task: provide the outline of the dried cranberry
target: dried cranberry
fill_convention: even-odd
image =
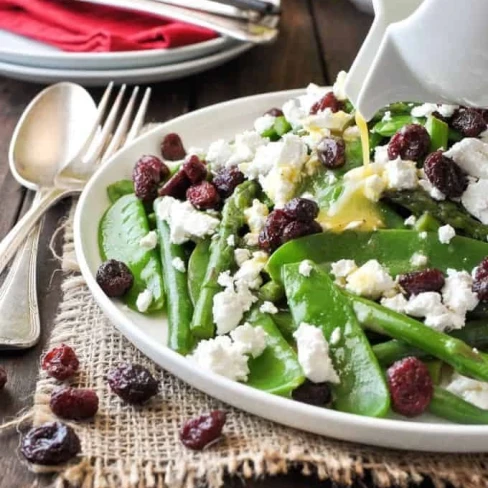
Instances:
[[[2,367],[0,365],[0,390],[4,388],[7,382],[7,375],[6,370]]]
[[[391,396],[392,404],[392,408],[395,412],[408,417],[412,417],[420,415],[426,410],[432,398],[433,392],[433,384],[428,370],[424,363],[414,357],[408,357],[394,363],[387,371],[387,379]]]
[[[141,173],[141,172],[150,174],[155,183],[158,183],[163,180],[169,175],[170,171],[167,165],[162,162],[157,156],[150,155],[143,156],[137,161],[133,171],[133,178],[136,173]]]
[[[404,160],[419,161],[427,155],[430,147],[430,137],[426,129],[422,126],[418,124],[408,124],[400,129],[391,139],[388,145],[387,150],[388,156],[391,161],[399,157]]]
[[[222,198],[226,198],[230,196],[234,192],[235,188],[245,180],[244,174],[235,166],[231,166],[231,167],[220,170],[215,176],[212,181],[217,190]]]
[[[181,169],[171,177],[159,190],[159,196],[170,196],[177,199],[184,200],[186,193],[187,189],[190,187],[191,183],[186,173],[183,169]]]
[[[187,199],[196,209],[201,210],[217,209],[220,202],[220,197],[215,186],[207,181],[203,181],[198,184],[193,185],[187,190],[186,195]]]
[[[324,406],[330,403],[332,399],[331,389],[327,383],[314,383],[307,380],[292,392],[292,397],[294,400],[312,405],[320,406]]]
[[[319,160],[326,168],[333,169],[338,168],[344,165],[346,161],[345,152],[345,144],[343,139],[335,137],[325,137],[317,144],[317,155]]]
[[[42,360],[42,369],[46,371],[49,376],[62,381],[72,376],[79,368],[79,361],[73,349],[69,346],[65,344],[61,344],[61,345],[52,349],[45,354]]]
[[[151,374],[148,369],[138,364],[122,363],[108,373],[107,378],[111,390],[126,402],[135,405],[144,403],[157,393],[159,385],[157,380]]]
[[[195,450],[201,450],[221,436],[222,430],[226,421],[226,412],[219,410],[215,410],[207,414],[186,422],[180,432],[180,440],[186,447]]]
[[[284,115],[283,111],[281,109],[274,107],[272,108],[266,112],[265,113],[264,115],[268,115],[276,117],[280,117]]]
[[[273,251],[279,247],[282,243],[282,237],[284,229],[291,221],[291,220],[283,210],[278,209],[271,212],[267,218],[264,227],[259,235],[258,242],[260,248],[267,251]]]
[[[282,243],[288,242],[288,241],[309,235],[320,233],[322,232],[322,228],[318,222],[314,221],[302,222],[304,221],[293,221],[286,226],[283,231],[282,239]]]
[[[205,165],[196,155],[192,155],[185,160],[182,166],[183,171],[184,171],[191,183],[195,184],[200,182],[205,179],[207,174],[207,170]]]
[[[432,268],[419,271],[407,273],[399,276],[399,284],[408,296],[415,295],[425,292],[438,292],[443,288],[445,281],[442,271]]]
[[[29,430],[22,440],[21,445],[21,451],[24,456],[29,462],[44,465],[55,465],[65,463],[81,451],[81,447],[79,438],[72,428],[60,422],[49,422]]]
[[[428,156],[424,164],[424,170],[427,177],[431,184],[445,195],[450,198],[460,197],[466,189],[468,182],[464,171],[451,159],[443,155],[442,151],[436,151]]]
[[[318,216],[319,212],[319,208],[318,204],[314,201],[309,199],[303,198],[295,198],[290,201],[284,206],[283,210],[290,219],[302,221],[307,222],[312,221]]]
[[[474,274],[473,291],[477,293],[478,297],[481,301],[488,301],[488,258],[484,258],[476,269]]]
[[[96,279],[97,282],[108,297],[122,297],[131,288],[134,279],[132,273],[128,267],[123,262],[111,259],[101,264],[97,270]]]
[[[343,104],[336,97],[333,92],[329,92],[324,95],[321,99],[313,104],[310,110],[310,114],[313,115],[323,111],[328,108],[334,113],[339,111],[343,108]]]
[[[460,132],[466,137],[477,137],[488,127],[482,113],[477,109],[471,108],[461,108],[456,110],[451,119],[451,126]]]
[[[95,391],[88,389],[79,389],[67,387],[59,387],[52,393],[50,401],[50,407],[54,414],[65,419],[80,420],[89,418],[94,416],[98,410],[99,400]]]
[[[149,172],[134,172],[133,177],[134,190],[136,197],[145,203],[149,204],[154,201],[158,194],[158,183],[154,181],[152,174]]]
[[[186,152],[183,145],[182,141],[179,135],[175,133],[170,133],[165,136],[161,144],[161,152],[164,159],[172,161],[181,160],[186,156]]]

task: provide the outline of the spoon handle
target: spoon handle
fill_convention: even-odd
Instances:
[[[52,188],[42,195],[37,205],[30,208],[28,212],[21,218],[0,243],[0,275],[15,255],[20,246],[24,243],[33,227],[50,207],[59,200],[73,193],[73,191],[69,191],[62,189]]]
[[[0,289],[0,349],[22,349],[30,347],[36,344],[40,335],[40,320],[36,284],[38,246],[42,222],[35,226],[16,255],[3,284]],[[41,192],[38,192],[31,206],[37,206],[41,198]]]

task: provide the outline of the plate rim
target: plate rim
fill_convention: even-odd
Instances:
[[[180,116],[160,124],[139,137],[99,168],[90,180],[81,196],[76,209],[73,226],[76,257],[83,277],[93,297],[109,320],[140,350],[159,365],[195,388],[236,407],[268,420],[323,436],[383,447],[405,450],[439,452],[488,452],[488,426],[426,422],[420,422],[382,418],[371,418],[308,405],[261,391],[241,383],[236,382],[211,372],[193,367],[189,360],[161,344],[156,345],[151,342],[149,337],[141,330],[102,292],[89,268],[83,249],[82,228],[82,215],[92,190],[100,176],[116,165],[118,160],[124,157],[125,152],[144,141],[170,129],[175,122],[183,123],[202,116],[209,120],[208,113],[224,109],[237,104],[264,100],[275,97],[293,97],[303,93],[303,88],[265,93],[238,98],[205,107]],[[416,443],[436,435],[439,448],[425,447]],[[375,442],[358,440],[358,437],[370,436],[377,432],[380,428],[383,438]],[[333,424],[331,428],[334,432],[323,433],[316,430],[319,421]],[[399,445],[394,434],[405,436],[404,445]],[[479,447],[469,447],[460,442],[473,441]],[[266,410],[259,410],[259,405],[266,405]],[[351,430],[360,432],[352,435]],[[303,417],[308,420],[303,424]]]

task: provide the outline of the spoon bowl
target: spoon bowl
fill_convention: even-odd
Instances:
[[[60,170],[78,157],[91,133],[96,119],[97,111],[96,105],[90,94],[81,86],[73,83],[63,82],[48,87],[36,96],[26,109],[19,121],[14,132],[9,152],[9,160],[10,168],[15,178],[24,186],[30,189],[35,190],[54,186],[54,178]]]

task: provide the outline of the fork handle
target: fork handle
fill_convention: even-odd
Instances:
[[[36,206],[31,207],[27,213],[21,218],[0,243],[0,275],[14,256],[21,245],[24,243],[33,227],[50,207],[61,199],[73,193],[73,190],[68,190],[53,188],[48,190],[41,198]]]

